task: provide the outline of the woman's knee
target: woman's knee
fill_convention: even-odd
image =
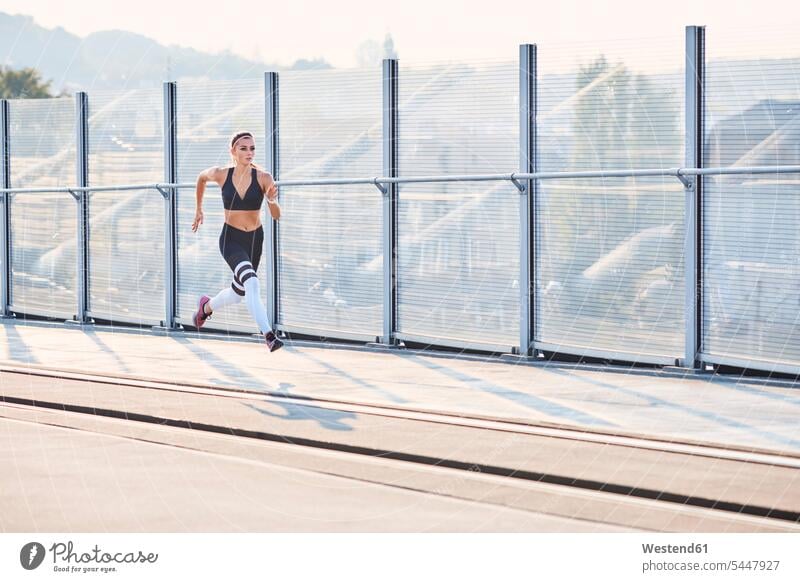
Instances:
[[[234,275],[233,279],[235,288],[237,286],[242,289],[246,289],[246,284],[249,279],[256,277],[256,273],[252,263],[249,260],[241,262],[233,269]]]
[[[250,274],[244,278],[242,283],[245,290],[245,295],[249,292],[259,292],[259,282],[258,277],[254,274]]]
[[[240,303],[245,296],[246,292],[245,287],[241,284],[234,278],[231,284],[231,289],[236,298],[232,300],[235,303]]]

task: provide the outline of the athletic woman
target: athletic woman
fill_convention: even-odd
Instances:
[[[278,189],[271,175],[254,165],[255,142],[251,132],[241,132],[234,135],[231,142],[232,167],[212,167],[199,174],[196,187],[196,212],[191,231],[195,232],[203,222],[202,205],[206,184],[212,181],[220,185],[224,209],[225,221],[219,240],[220,252],[234,274],[232,283],[211,299],[206,294],[200,298],[198,308],[193,318],[194,324],[199,330],[214,311],[224,306],[239,303],[244,298],[249,311],[264,336],[270,353],[279,349],[284,345],[271,328],[265,308],[261,300],[259,282],[256,275],[261,257],[264,237],[260,217],[263,198],[267,198],[270,215],[277,221],[280,217],[280,208],[277,201]]]

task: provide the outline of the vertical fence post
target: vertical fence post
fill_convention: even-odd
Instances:
[[[88,273],[89,265],[88,246],[89,242],[88,205],[89,194],[82,190],[75,192],[77,203],[77,312],[76,318],[77,322],[82,324],[87,322],[87,312],[89,308],[88,295]],[[76,92],[75,97],[76,141],[76,177],[77,187],[88,187],[88,95],[84,92]]]
[[[177,189],[169,187],[162,191],[165,205],[165,231],[164,250],[165,254],[164,275],[165,299],[165,319],[162,323],[164,330],[172,330],[176,328],[177,296],[177,229],[176,225],[177,215]],[[177,87],[175,82],[163,82],[163,102],[164,124],[163,128],[164,150],[164,181],[171,184],[177,183],[177,135],[176,112],[176,95]]]
[[[519,203],[520,235],[519,246],[520,250],[519,265],[520,319],[519,354],[524,357],[531,355],[533,337],[536,299],[534,270],[535,266],[535,210],[537,181],[533,180],[523,180],[525,190],[520,193]],[[519,139],[520,159],[519,172],[532,173],[536,171],[537,161],[536,157],[537,69],[537,60],[536,45],[532,44],[520,44],[519,63]]]
[[[265,72],[264,77],[265,115],[265,159],[266,169],[273,177],[275,181],[279,180],[279,81],[278,72]],[[278,223],[272,219],[268,209],[266,210],[265,255],[265,261],[267,270],[265,290],[266,294],[266,307],[269,320],[273,328],[277,331],[278,327],[278,303],[279,299],[278,262]]]
[[[5,317],[10,314],[9,309],[11,302],[11,276],[11,255],[10,208],[11,194],[4,192],[0,198],[2,202],[2,235],[0,239],[0,260],[2,260],[2,274],[0,278],[0,317]],[[2,188],[11,188],[10,165],[10,111],[9,102],[4,99],[0,101],[0,145],[2,157],[0,171],[2,175]]]
[[[384,185],[382,221],[383,242],[382,246],[383,262],[383,327],[381,343],[385,345],[393,345],[395,340],[397,308],[397,228],[398,206],[398,185],[393,183]],[[398,172],[398,92],[398,59],[384,59],[382,69],[383,103],[383,161],[382,172],[384,177],[396,177]]]
[[[685,191],[685,235],[684,246],[685,268],[685,353],[681,366],[685,368],[700,368],[699,356],[701,339],[702,275],[702,252],[701,248],[702,216],[702,176],[694,176],[687,185]],[[685,59],[685,166],[699,169],[703,162],[703,136],[705,57],[705,28],[701,26],[686,26]]]

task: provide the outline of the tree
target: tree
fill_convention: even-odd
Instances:
[[[670,277],[680,256],[675,242],[680,240],[674,225],[680,217],[670,204],[666,190],[659,199],[657,186],[645,194],[653,179],[610,177],[569,182],[568,189],[546,184],[541,187],[543,192],[552,192],[552,198],[545,198],[545,204],[552,204],[553,219],[548,223],[548,246],[543,255],[555,257],[552,275],[546,270],[543,280],[556,279],[566,264],[571,272],[564,291],[567,305],[606,301],[616,309],[635,309],[633,298],[657,278]],[[681,139],[678,95],[668,77],[632,73],[623,63],[612,64],[602,55],[578,69],[572,97],[572,120],[569,170],[622,170],[679,165]]]
[[[0,66],[0,98],[10,99],[19,98],[43,98],[52,97],[51,90],[51,81],[44,82],[41,77],[40,73],[34,68],[26,68],[19,70],[14,70],[8,67],[4,67]]]
[[[622,63],[612,67],[602,54],[591,63],[580,67],[576,78],[573,129],[572,167],[578,169],[618,169],[627,147],[626,142],[630,122],[631,86],[631,75]]]
[[[631,75],[623,64],[612,65],[601,55],[589,63],[580,67],[576,74],[572,124],[571,170],[604,170],[624,168],[630,163],[626,158],[629,146],[626,142],[629,128],[629,106],[631,102]],[[630,206],[636,202],[606,186],[619,184],[618,180],[592,180],[574,183],[575,190],[567,209],[556,220],[555,228],[559,238],[556,247],[560,249],[574,249],[581,239],[596,241],[589,252],[578,253],[571,259],[574,269],[581,271],[614,248],[629,232]],[[616,227],[610,230],[606,228],[612,215]],[[596,185],[598,189],[586,189],[589,184]]]

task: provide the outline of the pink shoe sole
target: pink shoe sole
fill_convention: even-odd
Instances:
[[[204,308],[206,304],[210,301],[210,297],[203,295],[199,301],[198,308],[197,312],[193,315],[193,322],[195,326],[198,330],[203,326],[205,322],[210,316],[205,314]]]

